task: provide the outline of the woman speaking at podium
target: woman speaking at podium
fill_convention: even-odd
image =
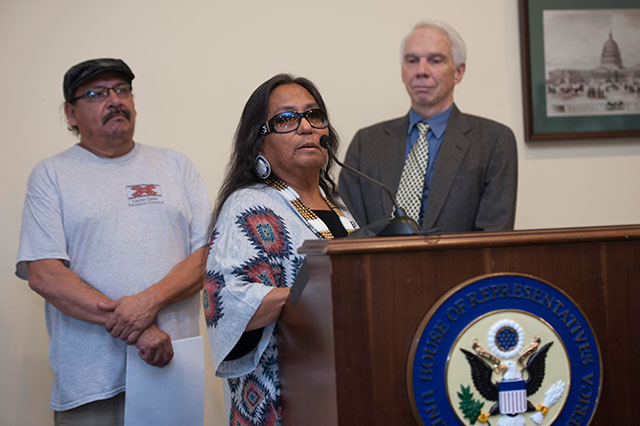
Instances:
[[[231,158],[211,219],[211,241],[204,287],[204,308],[214,367],[217,376],[224,378],[225,407],[230,424],[281,424],[280,389],[276,324],[304,257],[296,252],[304,240],[345,237],[356,228],[356,224],[339,197],[329,173],[333,162],[319,142],[321,136],[328,135],[332,142],[328,149],[337,150],[338,136],[329,121],[324,101],[312,81],[280,73],[259,86],[247,101],[235,134]]]

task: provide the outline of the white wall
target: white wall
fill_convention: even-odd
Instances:
[[[69,66],[87,58],[108,56],[124,58],[137,75],[134,84],[138,114],[136,141],[179,149],[195,161],[213,200],[228,157],[231,139],[245,100],[258,85],[276,73],[286,71],[311,78],[320,87],[343,143],[341,153],[357,129],[383,119],[403,115],[408,109],[408,100],[400,80],[399,45],[402,36],[420,19],[435,18],[447,21],[459,29],[468,46],[467,72],[456,92],[456,103],[464,111],[489,117],[511,126],[518,140],[520,172],[516,225],[517,229],[640,223],[640,138],[560,142],[524,143],[517,2],[513,0],[470,1],[388,0],[331,0],[308,2],[273,0],[248,0],[232,2],[209,0],[158,1],[150,0],[98,2],[91,0],[0,0],[0,130],[2,149],[0,160],[0,224],[2,228],[0,294],[0,425],[49,425],[51,417],[48,404],[51,375],[47,360],[47,340],[41,299],[13,275],[24,192],[28,174],[36,162],[76,143],[65,127],[60,108],[62,103],[61,80]],[[222,424],[219,384],[212,376],[208,367],[206,425]]]

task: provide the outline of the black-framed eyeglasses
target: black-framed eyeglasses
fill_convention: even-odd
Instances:
[[[299,128],[303,117],[305,118],[312,127],[318,129],[322,129],[327,128],[329,124],[327,115],[323,110],[316,108],[301,112],[290,111],[279,113],[267,121],[261,128],[260,132],[263,136],[271,132],[278,133],[286,133],[294,131]]]
[[[120,98],[127,98],[131,96],[132,90],[131,84],[124,83],[111,87],[95,87],[91,88],[83,94],[75,97],[68,102],[73,103],[82,98],[86,98],[90,102],[97,102],[107,98],[111,90]]]

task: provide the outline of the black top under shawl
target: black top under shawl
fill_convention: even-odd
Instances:
[[[313,210],[314,213],[326,224],[334,238],[342,238],[348,235],[337,214],[332,210]]]

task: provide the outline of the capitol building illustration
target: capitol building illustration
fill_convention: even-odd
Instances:
[[[573,83],[588,82],[592,80],[612,82],[622,82],[640,78],[640,63],[630,68],[624,68],[620,49],[610,30],[608,39],[604,44],[601,55],[600,66],[595,68],[586,70],[566,69],[549,70],[549,83],[556,84],[563,82],[568,83]]]
[[[615,113],[628,114],[637,114],[640,110],[640,61],[631,67],[625,67],[619,46],[610,30],[609,35],[603,46],[599,66],[589,69],[553,69],[547,71],[548,78],[546,82],[547,102],[547,116],[586,115],[594,115]]]

